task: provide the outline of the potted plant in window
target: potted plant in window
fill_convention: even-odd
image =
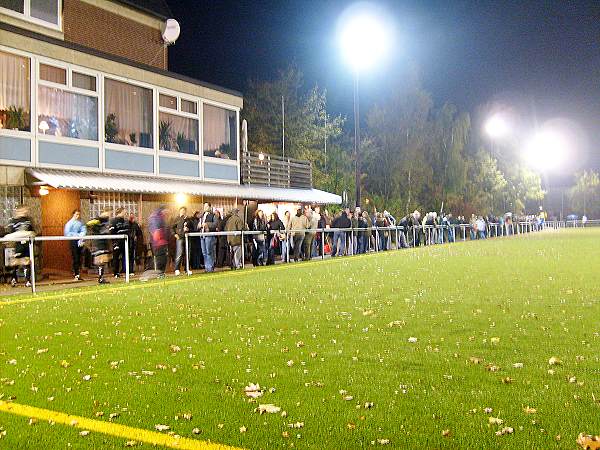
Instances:
[[[171,134],[172,124],[168,121],[160,121],[159,128],[159,148],[162,150],[171,151],[171,143],[172,139]]]
[[[193,141],[188,139],[187,138],[184,133],[180,132],[177,135],[176,141],[177,143],[178,149],[180,153],[186,153],[191,154],[194,152],[193,145]]]
[[[115,143],[117,142],[116,138],[118,134],[119,130],[118,130],[116,114],[111,113],[107,115],[105,126],[105,141],[109,143]]]
[[[16,130],[26,130],[26,113],[22,107],[10,106],[6,113],[6,128]]]
[[[130,143],[132,146],[136,146],[137,145],[137,141],[136,134],[137,133],[133,132],[129,134],[130,142]]]

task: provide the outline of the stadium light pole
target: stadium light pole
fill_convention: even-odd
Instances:
[[[492,153],[494,154],[496,158],[500,159],[501,155],[498,151],[497,144],[499,139],[506,138],[511,132],[510,126],[504,116],[500,114],[495,114],[488,118],[484,125],[484,130],[490,140]],[[503,195],[503,207],[505,213],[506,211],[506,195]]]
[[[382,58],[387,51],[389,40],[388,31],[384,21],[377,16],[373,10],[361,10],[354,14],[350,13],[343,18],[341,26],[340,42],[343,55],[353,73],[354,135],[355,169],[356,195],[356,206],[361,206],[361,186],[360,173],[361,169],[360,150],[360,123],[359,100],[359,74],[370,68]]]

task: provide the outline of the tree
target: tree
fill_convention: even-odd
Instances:
[[[600,177],[597,172],[586,170],[575,175],[576,179],[576,182],[570,192],[571,198],[571,205],[574,211],[582,212],[583,215],[588,215],[595,217],[599,215],[599,207],[598,205],[600,197]]]

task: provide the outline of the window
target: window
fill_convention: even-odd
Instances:
[[[23,19],[42,24],[54,28],[60,28],[61,8],[61,0],[0,0],[0,7],[6,14],[14,15]]]
[[[6,53],[0,51],[0,128],[28,131],[30,130],[30,62],[29,58],[19,56]]]
[[[22,188],[19,186],[0,186],[0,226],[5,227],[8,223],[13,215],[14,211],[18,205],[22,203]]]
[[[39,67],[40,72],[39,76],[41,80],[52,82],[54,83],[66,85],[67,81],[66,69],[45,64],[40,64]]]
[[[43,134],[90,140],[98,140],[98,125],[97,121],[98,113],[97,97],[93,97],[76,93],[69,92],[61,89],[39,85],[38,93],[38,128]]]
[[[105,142],[148,148],[153,148],[153,90],[106,78],[105,83]]]
[[[38,118],[37,127],[40,134],[98,141],[98,96],[91,88],[89,94],[81,93],[81,77],[85,77],[88,85],[92,84],[95,90],[96,76],[83,74],[71,70],[71,85],[68,84],[68,69],[40,63],[39,67],[38,100]],[[64,87],[56,87],[57,84],[64,85]]]
[[[87,90],[95,92],[96,90],[96,77],[74,71],[72,73],[72,86],[80,89]]]
[[[196,102],[170,95],[159,94],[159,149],[165,151],[170,151],[184,154],[199,155],[199,120],[197,115]]]
[[[122,206],[127,211],[127,216],[134,215],[139,222],[141,217],[139,215],[141,210],[140,206],[141,198],[140,194],[117,193],[113,192],[107,193],[102,192],[94,194],[90,201],[90,219],[98,217],[105,207],[110,207],[114,210]]]
[[[22,0],[0,0],[0,7],[17,12],[17,13],[24,14],[24,1]]]
[[[43,21],[58,25],[59,9],[59,5],[57,0],[30,0],[30,13],[32,17],[39,19]]]
[[[159,114],[160,121],[159,130],[159,138],[160,150],[171,151],[182,153],[199,155],[198,136],[198,120],[165,113],[161,111]]]
[[[211,105],[205,104],[203,108],[203,152],[205,156],[226,159],[237,159],[237,112]]]
[[[168,96],[160,93],[159,98],[159,106],[162,107],[177,110],[177,98],[172,96]]]

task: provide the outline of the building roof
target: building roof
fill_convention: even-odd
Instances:
[[[53,169],[43,169],[33,168],[28,169],[28,173],[35,178],[34,184],[42,184],[56,188],[97,191],[157,194],[172,194],[181,193],[200,196],[236,198],[253,200],[291,202],[321,204],[340,204],[343,199],[338,195],[315,189],[295,189],[253,185],[201,182],[197,181],[147,176],[139,176]]]
[[[161,19],[165,19],[172,18],[172,13],[170,9],[165,0],[115,0],[118,2],[148,14],[152,15]]]

